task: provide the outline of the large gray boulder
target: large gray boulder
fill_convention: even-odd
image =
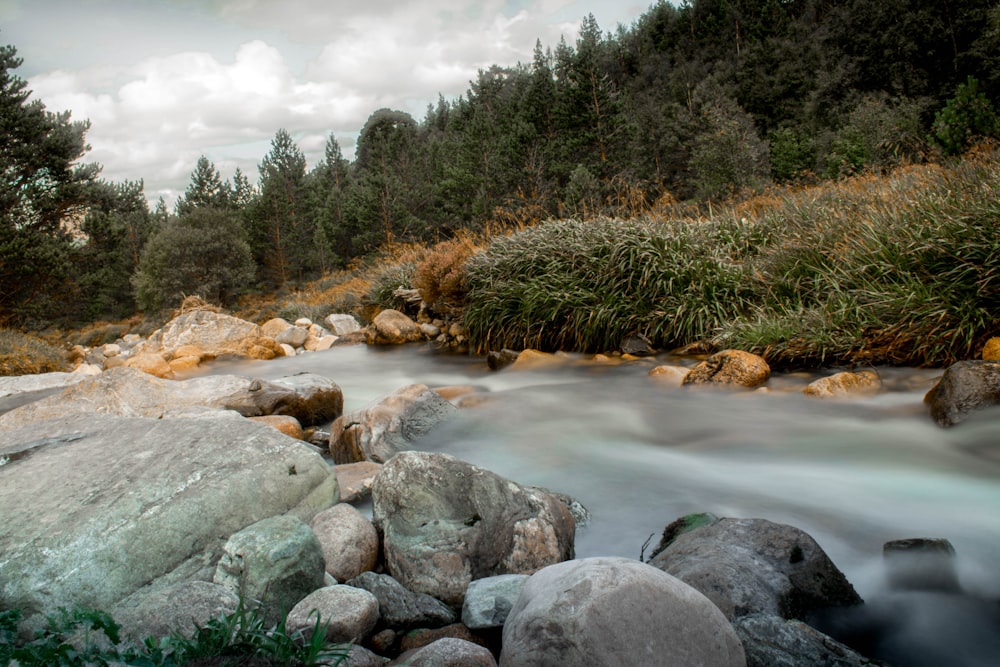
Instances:
[[[658,569],[632,559],[609,557],[584,559],[557,564],[539,570],[527,580],[504,626],[500,667],[589,667],[593,665],[631,667],[638,665],[672,667],[743,667],[746,663],[742,647],[731,625],[714,604],[696,590]]]
[[[267,620],[273,623],[280,621],[298,602],[325,584],[325,566],[322,548],[315,534],[303,520],[293,515],[280,515],[263,519],[233,534],[226,543],[216,569],[213,581],[243,596],[249,604],[258,605]]]
[[[393,393],[378,399],[366,408],[340,416],[330,427],[329,451],[338,465],[366,461],[383,463],[399,452],[412,447],[415,440],[427,434],[441,422],[457,411],[457,407],[423,384],[413,384],[401,388]]]
[[[409,589],[430,594],[457,609],[462,606],[466,588],[472,580],[500,574],[530,574],[545,566],[572,558],[574,552],[575,522],[565,504],[556,496],[541,489],[522,486],[484,469],[444,454],[412,451],[399,453],[387,462],[373,484],[373,519],[382,533],[386,564],[390,573]]]
[[[239,596],[226,587],[210,582],[196,580],[182,582],[150,590],[142,589],[119,603],[109,611],[119,625],[124,637],[135,642],[141,642],[147,637],[162,638],[175,633],[191,638],[198,627],[204,627],[209,621],[235,613],[239,607]]]
[[[7,606],[24,608],[28,614],[81,605],[106,609],[150,582],[183,571],[193,576],[219,558],[225,539],[246,526],[267,517],[292,512],[306,520],[335,502],[338,492],[332,468],[314,450],[271,429],[227,412],[214,417],[195,419],[122,418],[91,414],[35,423],[28,428],[6,431],[0,441],[0,498],[0,597]],[[211,569],[200,576],[211,579]]]
[[[214,410],[233,410],[245,416],[281,414],[293,416],[306,425],[336,417],[343,404],[343,393],[336,384],[322,377],[306,386],[306,381],[291,379],[279,383],[233,375],[206,376],[180,381],[157,378],[134,368],[118,367],[88,378],[50,396],[17,408],[0,416],[0,430],[22,427],[43,420],[80,414],[102,414],[129,417],[147,417],[160,418],[190,408],[206,408]]]
[[[830,607],[862,604],[862,600],[845,577],[811,536],[797,528],[760,519],[710,519],[692,529],[672,534],[669,525],[665,532],[670,542],[648,562],[694,587],[710,599],[732,620],[748,614],[763,613],[789,618],[803,618],[813,610]]]
[[[948,368],[935,386],[925,395],[924,400],[933,419],[942,427],[952,426],[968,418],[971,413],[992,406],[1000,405],[1000,361],[968,360],[957,362]]]
[[[220,356],[226,354],[239,354],[246,341],[262,337],[261,327],[254,323],[208,309],[197,309],[183,313],[169,322],[136,347],[135,353],[156,353],[165,351],[170,352],[183,346],[190,345],[198,348],[205,354],[211,356]]]

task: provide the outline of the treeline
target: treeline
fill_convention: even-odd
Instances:
[[[174,210],[147,210],[140,181],[111,184],[98,181],[91,166],[75,166],[87,127],[28,102],[23,83],[10,73],[19,63],[11,46],[2,53],[2,154],[24,161],[24,169],[7,167],[1,192],[0,321],[114,319],[176,305],[184,294],[197,293],[225,304],[246,287],[268,290],[321,276],[388,242],[443,240],[460,230],[478,230],[491,223],[526,224],[551,217],[634,216],[679,200],[716,201],[778,183],[818,181],[962,151],[975,137],[999,132],[994,105],[1000,97],[1000,6],[989,0],[886,0],[693,0],[678,7],[660,1],[632,24],[607,33],[588,15],[574,44],[537,45],[531,62],[482,70],[463,96],[429,105],[423,120],[389,108],[375,111],[360,132],[354,162],[346,160],[331,134],[323,161],[311,168],[287,131],[278,130],[253,182],[239,171],[226,181],[210,161],[202,157]],[[55,141],[30,143],[9,134],[19,124]]]

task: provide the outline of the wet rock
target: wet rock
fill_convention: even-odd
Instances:
[[[336,473],[340,490],[340,501],[344,503],[353,503],[370,495],[374,479],[381,470],[382,465],[374,462],[363,461],[358,463],[341,464],[336,466]]]
[[[472,581],[467,589],[462,610],[462,622],[472,630],[502,627],[508,616],[529,575],[510,574],[483,578]]]
[[[262,518],[292,511],[307,519],[332,504],[337,496],[336,478],[320,454],[270,428],[224,413],[199,419],[146,419],[87,414],[32,424],[29,428],[6,431],[0,439],[0,455],[10,458],[0,469],[0,513],[3,517],[0,544],[0,598],[29,614],[54,612],[59,607],[87,606],[107,609],[150,582],[181,572],[192,572],[219,558],[225,538]]]
[[[711,601],[693,588],[662,571],[638,561],[622,558],[589,558],[552,565],[540,570],[528,578],[503,628],[503,647],[499,664],[503,667],[622,665],[662,665],[670,667],[701,665],[743,667],[746,663],[742,646],[731,625]]]
[[[382,310],[373,320],[370,329],[369,343],[377,345],[395,345],[424,340],[425,336],[419,325],[406,315],[397,310]]]
[[[1000,361],[989,361],[969,360],[955,363],[946,370],[938,382],[924,397],[924,402],[928,407],[932,418],[941,426],[948,427],[959,423],[969,417],[971,413],[992,406],[1000,405]]]
[[[681,387],[690,369],[681,366],[667,365],[661,365],[655,367],[648,372],[648,376],[660,384],[667,387]]]
[[[382,532],[386,563],[390,573],[409,589],[430,594],[456,608],[461,607],[468,584],[474,579],[501,574],[528,574],[540,568],[573,557],[575,523],[567,508],[558,498],[540,489],[522,486],[486,470],[443,454],[411,451],[398,454],[386,462],[372,489],[374,522]]]
[[[360,324],[354,316],[349,314],[330,314],[325,318],[324,323],[329,331],[338,336],[344,336],[361,330]]]
[[[862,600],[848,581],[812,537],[797,528],[760,519],[720,519],[680,532],[649,563],[673,575],[702,592],[731,620],[748,614],[763,613],[789,618],[802,618],[814,609],[829,607],[861,604]]]
[[[635,333],[625,337],[621,344],[621,350],[622,354],[638,357],[643,357],[655,355],[656,351],[651,342],[647,337],[639,333]]]
[[[562,355],[544,352],[532,349],[528,349],[520,352],[515,360],[510,366],[510,370],[527,371],[547,369],[560,366],[566,363],[566,357]]]
[[[455,611],[431,595],[411,591],[391,576],[368,571],[346,582],[349,585],[363,589],[373,594],[379,603],[382,624],[394,630],[406,630],[419,627],[428,628],[446,626],[454,623],[457,619]]]
[[[286,344],[294,348],[300,348],[304,345],[309,336],[308,330],[303,327],[293,325],[285,329],[273,338],[280,344]]]
[[[300,423],[296,418],[285,415],[265,415],[263,416],[249,417],[250,420],[267,425],[289,437],[299,440],[303,440],[304,436],[302,427]]]
[[[961,589],[958,578],[955,563],[955,548],[946,538],[911,538],[891,541],[883,545],[883,561],[885,566],[889,588],[897,590],[916,590],[937,591],[958,593]]]
[[[858,667],[874,665],[873,661],[803,622],[766,614],[752,614],[738,619],[732,624],[745,650],[748,667]]]
[[[378,536],[372,522],[351,505],[340,503],[318,513],[310,522],[310,526],[320,542],[325,560],[327,573],[339,581],[351,579],[366,571],[373,570],[377,564],[379,548]]]
[[[379,615],[379,603],[371,593],[355,587],[344,585],[336,585],[320,588],[307,595],[292,608],[287,617],[286,628],[289,633],[302,632],[306,642],[311,640],[316,623],[318,613],[320,621],[319,627],[323,631],[326,641],[334,643],[359,643],[369,635],[378,623]]]
[[[241,595],[247,600],[262,601],[262,611],[269,622],[276,622],[302,599],[323,586],[325,569],[322,548],[316,536],[306,523],[292,515],[281,515],[259,521],[232,535],[223,547],[223,554],[217,566],[213,581]]]
[[[710,356],[690,370],[682,382],[684,386],[698,385],[729,386],[749,388],[757,388],[766,383],[770,375],[770,369],[764,358],[739,350],[724,350]]]
[[[882,382],[877,372],[873,370],[864,370],[857,372],[842,372],[813,381],[803,389],[803,394],[815,398],[857,397],[870,396],[879,393],[882,388]]]
[[[400,451],[412,447],[415,440],[427,434],[442,421],[456,412],[458,408],[422,383],[404,387],[361,410],[343,415],[331,425],[330,452],[337,464],[367,461],[383,463]]]
[[[306,426],[327,423],[339,417],[343,412],[343,392],[335,382],[326,377],[312,373],[305,372],[279,378],[272,382],[276,385],[290,389],[297,396],[297,400],[279,413],[295,416]]]
[[[490,351],[487,355],[487,363],[489,368],[494,371],[502,369],[514,363],[518,359],[519,352],[508,349],[504,349],[499,351]]]

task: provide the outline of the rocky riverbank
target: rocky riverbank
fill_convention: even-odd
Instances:
[[[311,628],[309,611],[319,609],[329,640],[356,642],[349,664],[642,664],[687,665],[871,664],[868,658],[823,634],[872,612],[809,534],[771,521],[692,516],[671,524],[647,561],[618,558],[574,559],[574,535],[587,510],[558,490],[529,487],[446,455],[409,451],[411,442],[462,409],[475,409],[474,392],[413,384],[347,415],[337,383],[319,376],[298,375],[271,382],[236,376],[185,377],[192,362],[248,351],[293,345],[209,311],[186,313],[146,341],[121,341],[116,350],[84,351],[94,369],[52,378],[20,378],[0,383],[0,392],[25,404],[0,416],[0,510],[7,524],[0,535],[2,602],[37,615],[61,606],[86,605],[110,609],[133,637],[187,627],[234,608],[240,598],[263,601],[272,619],[288,611],[291,628]],[[769,372],[763,360],[737,351],[724,351],[687,366],[655,366],[648,380],[688,390],[699,384],[766,390]],[[939,588],[951,566],[947,552],[916,542],[902,550],[922,565],[902,568],[898,586],[976,602],[954,587]],[[812,385],[811,395],[826,396],[878,391],[877,375],[862,371]],[[941,382],[934,393],[945,397],[944,425],[970,414],[969,381]],[[539,353],[508,354],[512,369],[580,361]],[[393,313],[385,317],[403,340],[427,340],[428,332]],[[389,342],[388,334],[359,329],[329,343]],[[971,362],[955,372],[979,374],[988,390],[997,363]],[[142,355],[159,356],[173,380],[140,371]],[[617,363],[644,353],[636,348],[581,363]],[[299,425],[298,440],[268,423],[274,419]],[[371,519],[351,504],[363,495],[371,496]],[[977,392],[978,405],[996,404],[996,394]]]

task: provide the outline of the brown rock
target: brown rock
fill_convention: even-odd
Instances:
[[[265,415],[261,416],[253,416],[248,418],[254,421],[268,425],[282,433],[292,438],[299,440],[304,440],[304,435],[303,430],[299,420],[292,416],[284,415]]]
[[[341,502],[349,503],[354,502],[370,495],[373,481],[382,468],[381,464],[369,461],[336,465],[336,474],[341,493],[340,498]]]
[[[813,397],[821,398],[870,396],[878,393],[882,388],[881,380],[877,372],[873,370],[864,370],[859,372],[842,372],[813,381],[803,389],[803,394]]]
[[[381,311],[373,320],[370,332],[370,343],[378,345],[393,345],[424,340],[425,336],[419,325],[406,315],[398,311],[389,309]]]
[[[378,534],[372,522],[351,505],[340,503],[318,513],[310,522],[310,526],[320,542],[324,555],[327,573],[342,582],[352,579],[363,572],[374,570],[378,562],[379,544]]]
[[[134,368],[153,376],[166,379],[170,379],[174,377],[174,373],[167,362],[161,354],[152,352],[143,352],[129,357],[125,363],[125,367]]]
[[[696,385],[713,385],[743,387],[752,389],[762,386],[770,377],[770,368],[764,359],[756,355],[741,350],[725,350],[712,355],[697,365],[688,373],[683,382],[683,386]]]
[[[982,355],[982,359],[988,361],[1000,361],[1000,337],[993,337],[987,341],[984,347]]]
[[[665,365],[655,367],[648,372],[648,376],[663,386],[676,387],[681,387],[689,371],[689,369],[679,366]]]

